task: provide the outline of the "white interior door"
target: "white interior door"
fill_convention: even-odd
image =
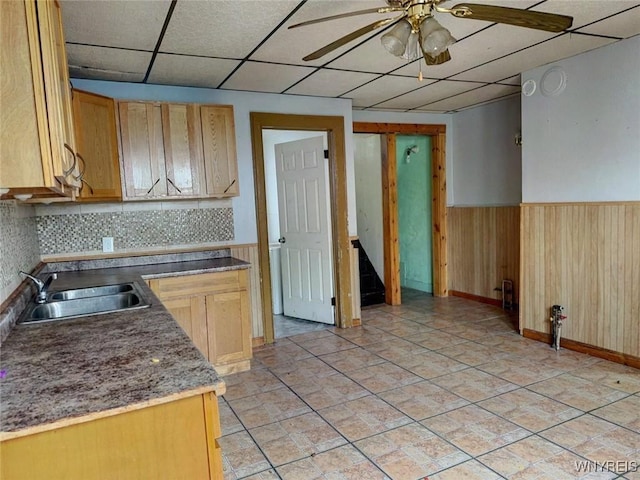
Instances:
[[[333,291],[331,235],[329,209],[329,197],[327,184],[328,164],[324,156],[324,139],[322,136],[275,145],[280,231],[283,301],[284,315],[323,323],[334,324],[334,318],[332,302]]]

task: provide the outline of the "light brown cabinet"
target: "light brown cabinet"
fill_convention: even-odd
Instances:
[[[129,200],[175,198],[221,197],[238,195],[237,180],[237,164],[235,146],[235,132],[233,120],[233,108],[229,106],[203,106],[195,104],[176,104],[152,102],[118,102],[124,182],[124,198]]]
[[[111,416],[82,419],[76,423],[51,430],[3,441],[0,446],[0,477],[5,480],[43,479],[96,480],[107,478],[126,480],[179,478],[223,480],[221,451],[217,440],[221,435],[217,399],[213,391],[140,409],[130,410]]]
[[[80,164],[82,185],[80,189],[78,200],[83,201],[119,201],[122,197],[116,121],[115,112],[115,101],[111,98],[78,90],[73,90],[73,109],[75,128],[75,136],[78,149],[82,154],[77,154]]]
[[[73,127],[71,96],[59,2],[26,0],[0,3],[0,23],[2,39],[0,43],[0,55],[2,59],[3,78],[0,99],[0,188],[10,188],[9,195],[22,194],[31,194],[35,197],[74,197],[80,184]]]
[[[148,280],[151,288],[205,357],[210,361],[221,375],[250,369],[250,360],[252,356],[250,308],[247,270],[229,271],[172,277]]]

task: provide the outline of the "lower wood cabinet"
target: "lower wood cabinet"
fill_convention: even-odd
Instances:
[[[203,354],[214,366],[219,374],[223,375],[250,369],[250,360],[252,356],[250,307],[248,283],[248,270],[238,270],[154,279],[148,281],[150,287]]]
[[[0,445],[0,477],[4,480],[44,479],[53,480],[95,480],[110,479],[127,480],[202,479],[223,480],[221,451],[217,441],[221,434],[217,398],[213,392],[202,394],[97,419],[84,421],[52,430],[2,441]]]

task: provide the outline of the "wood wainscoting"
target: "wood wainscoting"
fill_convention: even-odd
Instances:
[[[519,232],[520,224],[520,206],[505,206],[503,207],[449,207],[447,213],[449,242],[448,240],[449,286],[450,294],[462,296],[502,306],[502,293],[494,289],[502,287],[502,280],[507,279],[513,281],[514,295],[513,302],[518,303],[519,282],[520,240]]]
[[[250,283],[249,287],[251,302],[252,336],[252,342],[254,347],[264,344],[264,333],[262,309],[262,304],[260,284],[260,274],[258,256],[258,248],[257,244],[247,244],[243,245],[235,245],[230,247],[231,256],[250,263],[251,267],[249,277]]]
[[[597,355],[596,350],[621,354],[622,363],[632,364],[640,359],[640,202],[610,203],[548,204],[522,204],[521,209],[521,266],[520,325],[526,336],[546,339],[550,331],[550,309],[555,303],[563,306],[567,317],[562,326],[562,338],[567,340],[567,349],[572,343],[594,347],[592,354]]]

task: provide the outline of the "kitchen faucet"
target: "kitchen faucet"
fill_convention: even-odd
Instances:
[[[41,304],[46,303],[47,292],[49,287],[53,280],[57,279],[57,273],[53,273],[49,276],[45,282],[44,282],[36,277],[29,274],[23,271],[18,272],[25,276],[33,281],[37,288],[36,303]]]

